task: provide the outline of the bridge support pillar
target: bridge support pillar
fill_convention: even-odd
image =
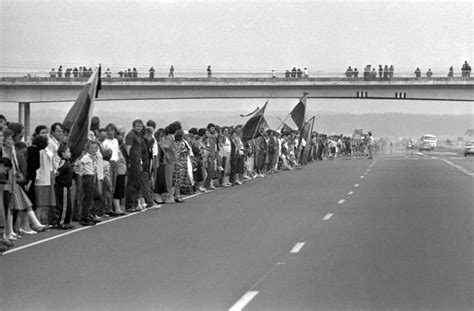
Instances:
[[[25,128],[24,140],[26,141],[29,139],[30,135],[30,102],[19,102],[18,105],[18,122],[23,124]]]

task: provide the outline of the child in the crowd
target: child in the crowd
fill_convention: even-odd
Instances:
[[[66,230],[75,228],[71,223],[72,215],[72,205],[71,190],[73,174],[73,168],[70,162],[71,154],[70,149],[63,143],[58,149],[58,156],[61,158],[55,179],[55,184],[56,204],[53,216],[53,228],[60,229]]]
[[[94,216],[94,199],[101,196],[98,185],[98,149],[99,149],[97,141],[88,141],[85,154],[77,161],[78,169],[79,174],[82,176],[82,185],[83,193],[82,206],[80,220],[81,225],[86,226],[94,225],[101,221]]]
[[[102,182],[102,193],[104,209],[104,213],[110,216],[117,216],[119,215],[112,210],[113,201],[112,197],[113,189],[112,191],[111,172],[111,167],[110,160],[113,152],[109,149],[104,149],[102,153],[103,161],[103,166],[104,178]]]

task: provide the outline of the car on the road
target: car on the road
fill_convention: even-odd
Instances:
[[[423,141],[419,143],[418,150],[421,151],[425,150],[430,151],[432,150],[432,145],[428,142],[423,142]]]
[[[466,142],[465,145],[464,152],[464,156],[467,156],[469,154],[474,154],[474,141],[470,142]]]
[[[437,146],[437,137],[434,135],[430,134],[426,134],[422,136],[420,140],[420,144],[423,143],[429,143],[430,145],[430,150],[434,150]]]

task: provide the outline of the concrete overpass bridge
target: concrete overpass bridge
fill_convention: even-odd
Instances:
[[[243,98],[299,98],[303,92],[309,92],[308,98],[334,98],[363,100],[376,99],[443,101],[466,101],[474,102],[474,80],[439,78],[428,79],[424,78],[395,78],[388,80],[365,81],[361,78],[158,78],[154,79],[142,78],[104,78],[102,84],[102,89],[97,101],[184,99]],[[72,78],[68,79],[40,78],[5,78],[0,78],[0,102],[19,102],[19,120],[29,129],[29,116],[30,104],[39,104],[47,102],[69,102],[74,101],[87,79]]]
[[[389,81],[365,81],[361,78],[304,78],[300,79],[270,78],[167,78],[154,79],[138,78],[133,79],[115,78],[104,79],[98,101],[141,100],[182,99],[237,98],[297,98],[304,92],[309,92],[308,98],[348,98],[387,99],[432,100],[465,101],[474,101],[474,79],[469,81],[458,79],[436,78],[431,80],[410,78],[395,78]],[[30,103],[53,102],[67,102],[74,101],[86,80],[81,79],[15,78],[0,78],[0,102],[19,102]]]

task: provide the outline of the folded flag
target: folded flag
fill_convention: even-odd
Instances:
[[[84,150],[85,145],[88,139],[88,135],[90,120],[92,114],[94,99],[98,97],[98,92],[101,88],[101,80],[100,78],[101,70],[100,66],[92,75],[82,89],[75,102],[67,114],[63,122],[64,129],[69,133],[68,146],[71,152],[71,160],[73,161],[79,157]]]

